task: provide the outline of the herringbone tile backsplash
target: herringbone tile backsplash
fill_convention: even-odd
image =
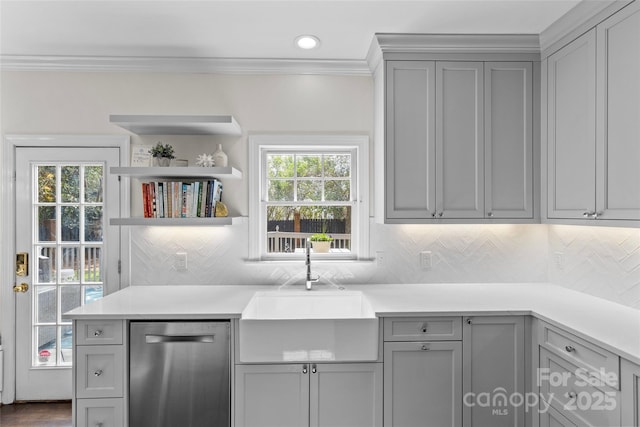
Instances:
[[[350,263],[314,263],[313,272],[321,274],[323,282],[342,284],[364,283],[535,282],[552,282],[640,309],[640,231],[633,229],[532,225],[383,225],[371,223],[371,259],[379,250],[384,252],[383,266],[372,262]],[[305,273],[304,264],[300,261],[289,263],[266,263],[246,262],[248,255],[248,228],[246,224],[229,227],[163,227],[131,228],[131,276],[133,284],[196,284],[200,285],[287,284],[302,284]],[[174,267],[174,253],[182,251],[188,253],[188,271],[179,273]],[[419,251],[432,251],[432,267],[428,271],[420,268]]]
[[[629,228],[595,227],[563,226],[553,225],[549,227],[549,281],[580,291],[640,309],[640,230]]]

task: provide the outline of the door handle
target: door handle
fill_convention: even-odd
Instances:
[[[14,285],[13,287],[13,291],[16,293],[24,293],[28,291],[29,287],[29,285],[28,284],[23,282],[19,285]]]

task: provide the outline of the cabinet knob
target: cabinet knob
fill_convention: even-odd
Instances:
[[[487,215],[489,217],[493,217],[493,212],[488,212]]]
[[[570,352],[574,352],[575,350],[576,349],[572,346],[568,345],[566,347],[565,345],[565,350],[570,353]]]
[[[467,318],[466,323],[470,325],[472,324],[472,320],[471,318]]]
[[[101,336],[103,333],[103,331],[101,330],[95,330],[94,332],[94,336],[97,337]]]
[[[309,373],[308,372],[308,368],[306,364],[304,365],[303,366],[302,373],[305,374]]]
[[[438,213],[438,217],[442,217],[443,216],[443,212],[442,211]]]
[[[94,372],[94,376],[98,377],[102,375],[103,371],[99,369]]]
[[[312,368],[311,372],[315,374],[316,372],[317,374],[317,367],[314,363],[312,366]]]
[[[421,329],[420,329],[422,333],[427,333],[427,325],[425,322],[421,327]]]
[[[432,212],[431,215],[434,219],[436,216],[436,212]]]
[[[429,347],[425,344],[424,344],[421,346],[421,350],[425,351],[429,350]]]

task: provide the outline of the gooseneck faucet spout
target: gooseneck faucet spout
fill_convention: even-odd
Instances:
[[[313,278],[312,279],[311,271],[310,250],[311,244],[309,239],[307,239],[306,242],[306,263],[305,261],[306,269],[306,290],[311,290],[312,288],[312,284],[319,281],[319,277]]]

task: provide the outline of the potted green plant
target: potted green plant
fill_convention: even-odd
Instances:
[[[328,253],[331,246],[331,243],[334,239],[330,236],[324,233],[317,233],[310,236],[309,240],[311,241],[314,252],[323,253]]]
[[[152,156],[154,160],[154,165],[161,166],[169,166],[171,159],[175,158],[174,151],[173,147],[169,144],[163,144],[159,141],[154,147],[149,150],[149,152]]]

